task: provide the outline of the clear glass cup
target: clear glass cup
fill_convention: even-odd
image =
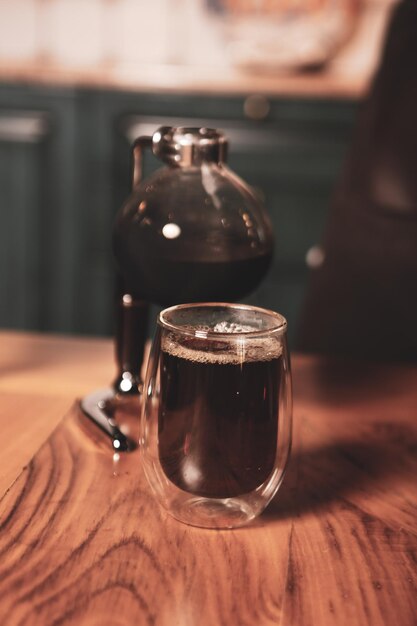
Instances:
[[[245,524],[260,514],[276,493],[282,481],[289,456],[291,443],[292,399],[290,366],[286,340],[287,322],[280,314],[260,308],[241,304],[203,303],[179,305],[166,309],[159,314],[156,333],[151,351],[145,380],[140,435],[140,446],[145,474],[158,501],[172,516],[185,523],[206,528],[232,528]]]

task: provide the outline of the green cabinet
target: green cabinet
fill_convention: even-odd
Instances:
[[[0,245],[2,260],[0,271],[0,327],[54,331],[75,330],[77,274],[79,270],[77,200],[78,190],[75,177],[77,149],[75,101],[73,93],[22,87],[2,86],[0,90]]]
[[[307,280],[306,252],[319,241],[330,199],[349,141],[357,104],[348,101],[302,100],[275,98],[269,100],[269,114],[259,122],[245,116],[245,97],[140,94],[87,89],[80,90],[8,86],[0,87],[0,212],[2,264],[0,270],[0,326],[93,334],[110,334],[112,329],[113,262],[111,248],[111,231],[114,215],[128,193],[130,184],[130,144],[136,136],[152,133],[159,125],[213,126],[223,129],[230,138],[229,165],[261,193],[273,221],[276,238],[276,254],[269,275],[248,301],[281,311],[289,318],[292,340],[297,315]],[[37,132],[22,139],[7,133],[7,118],[32,120]],[[159,164],[149,154],[145,164],[145,173]]]

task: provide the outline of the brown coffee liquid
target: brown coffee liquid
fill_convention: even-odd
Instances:
[[[188,345],[165,342],[161,354],[161,394],[159,412],[159,458],[165,474],[177,487],[195,495],[213,498],[224,498],[236,496],[252,491],[268,479],[274,467],[276,454],[279,401],[279,390],[282,372],[281,347],[274,341],[272,351],[258,345],[241,363],[237,355],[224,353],[224,344],[217,355],[211,342],[206,351],[201,349],[201,340],[190,339]]]
[[[200,261],[196,259],[190,259],[183,261],[175,257],[158,256],[148,250],[138,247],[134,254],[130,253],[131,264],[122,257],[128,253],[123,249],[117,252],[126,282],[128,291],[139,298],[164,306],[170,306],[177,303],[208,301],[236,301],[250,293],[257,287],[269,268],[271,257],[271,252],[237,260],[232,259],[222,260],[213,255],[213,259],[209,261]]]

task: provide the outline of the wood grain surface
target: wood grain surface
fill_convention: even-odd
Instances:
[[[10,486],[70,408],[76,397],[80,397],[93,389],[107,386],[115,375],[115,369],[112,343],[109,339],[75,337],[6,331],[0,331],[0,424],[2,436],[2,449],[0,461],[0,496]]]
[[[285,626],[360,625],[415,626],[417,613],[417,532],[416,521],[417,499],[417,369],[412,367],[363,365],[296,356],[293,360],[295,391],[294,448],[290,467],[282,489],[262,517],[247,528],[230,531],[211,531],[188,527],[170,518],[153,500],[143,475],[137,452],[114,458],[106,439],[85,420],[75,404],[3,496],[0,505],[0,625],[5,626],[126,626],[130,625],[227,626],[278,625]],[[1,396],[3,411],[14,412],[9,393]]]
[[[109,339],[72,337],[61,335],[51,335],[36,333],[26,333],[6,331],[0,331],[0,391],[12,392],[21,395],[26,394],[67,398],[70,406],[77,395],[82,396],[97,387],[106,387],[116,375],[113,343]]]

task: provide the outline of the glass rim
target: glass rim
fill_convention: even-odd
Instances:
[[[277,333],[284,334],[287,328],[287,321],[285,317],[276,311],[253,305],[237,303],[219,302],[200,302],[196,303],[187,303],[176,305],[163,309],[158,315],[157,323],[162,328],[195,337],[204,339],[211,338],[224,338],[231,339],[244,337],[249,338],[260,337]],[[194,329],[176,324],[167,320],[166,315],[172,312],[194,308],[226,308],[230,309],[252,311],[261,313],[275,319],[277,323],[272,328],[238,332],[218,332]]]

